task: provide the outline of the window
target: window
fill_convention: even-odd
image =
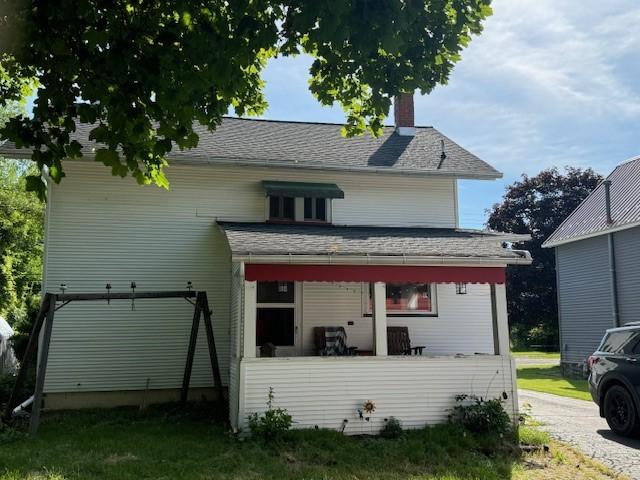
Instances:
[[[640,332],[632,330],[622,330],[609,333],[603,341],[599,349],[600,350],[607,353],[622,354],[636,354],[640,353]]]
[[[428,316],[436,315],[437,311],[435,303],[435,285],[423,283],[388,283],[386,286],[386,304],[387,316],[430,315]],[[373,312],[373,303],[371,291],[369,292],[369,313]]]
[[[261,346],[268,342],[278,346],[295,346],[295,282],[258,282],[257,287],[256,342],[256,346]]]
[[[345,199],[345,193],[337,184],[327,183],[269,180],[263,180],[262,184],[265,195],[265,217],[274,221],[332,223],[332,210],[333,199]]]
[[[304,200],[304,221],[327,221],[327,199],[323,198],[313,198],[306,197]]]
[[[269,199],[269,218],[276,220],[289,220],[293,221],[295,217],[294,197],[272,196]]]

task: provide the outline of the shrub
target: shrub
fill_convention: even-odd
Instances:
[[[550,325],[541,323],[532,327],[528,330],[526,340],[528,345],[538,345],[555,350],[559,345],[558,331],[557,328]]]
[[[4,407],[4,404],[8,401],[15,384],[16,376],[7,372],[6,374],[0,374],[0,407]],[[31,368],[27,372],[22,388],[18,390],[17,395],[18,402],[21,402],[25,400],[34,393],[35,387],[35,368]]]
[[[261,415],[254,413],[250,414],[248,418],[249,427],[253,435],[266,439],[272,439],[281,435],[290,429],[293,422],[291,417],[286,409],[278,408],[274,408],[273,404],[274,396],[273,389],[271,386],[268,391],[267,410]]]
[[[401,421],[394,417],[390,417],[385,423],[380,432],[380,436],[384,438],[392,439],[396,439],[401,437],[404,433]]]
[[[15,382],[16,377],[12,374],[0,374],[0,406],[3,406],[4,403],[8,401]]]
[[[35,319],[39,310],[40,304],[40,295],[30,295],[25,300],[24,304],[19,308],[14,308],[7,312],[6,318],[8,322],[12,327],[15,333],[11,338],[11,342],[14,348],[15,353],[18,359],[22,361]]]
[[[497,434],[501,436],[510,431],[512,426],[510,417],[504,409],[501,398],[488,400],[472,395],[458,395],[456,398],[456,405],[449,417],[451,423],[458,424],[470,431],[478,433],[490,433]]]

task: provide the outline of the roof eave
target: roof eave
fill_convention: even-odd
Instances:
[[[280,253],[272,254],[265,253],[253,254],[249,252],[237,252],[232,254],[232,262],[257,263],[290,264],[331,264],[354,265],[372,264],[379,265],[423,265],[458,266],[462,265],[471,267],[488,265],[502,267],[509,265],[531,265],[532,259],[528,252],[522,251],[516,251],[522,256],[509,258],[503,257],[463,257],[441,256],[416,256],[394,255],[372,255],[318,254],[284,254]]]
[[[604,235],[637,227],[640,227],[640,221],[607,228],[598,231],[562,239],[558,240],[553,240],[551,237],[541,245],[544,248],[552,248],[563,245]]]
[[[182,164],[187,164],[200,165],[204,162],[211,165],[226,165],[249,166],[270,168],[312,170],[358,172],[359,173],[377,173],[399,175],[415,175],[453,177],[463,179],[494,180],[504,177],[502,173],[497,171],[484,173],[463,171],[445,171],[404,168],[382,167],[358,167],[338,165],[314,165],[265,159],[263,160],[250,160],[226,157],[214,157],[206,158],[194,156],[189,159],[178,161]]]
[[[169,163],[198,166],[207,165],[227,165],[287,169],[334,171],[399,175],[437,176],[475,180],[495,180],[503,177],[503,173],[498,171],[490,172],[448,171],[385,167],[350,167],[338,165],[314,165],[291,162],[276,161],[267,159],[261,160],[250,160],[227,157],[207,157],[191,156],[190,158],[177,160],[169,158]],[[28,149],[0,149],[0,156],[18,159],[30,159],[31,155]],[[86,160],[93,161],[96,157],[91,153],[83,155],[79,161]]]

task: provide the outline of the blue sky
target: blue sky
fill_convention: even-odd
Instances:
[[[640,3],[636,0],[581,1],[569,0],[493,0],[494,15],[487,20],[483,34],[474,39],[454,71],[448,85],[440,86],[429,96],[416,96],[416,121],[418,125],[432,125],[503,172],[505,177],[498,181],[460,181],[460,207],[461,225],[469,227],[481,227],[486,218],[485,210],[500,199],[505,187],[523,173],[534,174],[548,166],[589,166],[603,174],[609,173],[617,163],[640,153]],[[264,118],[309,121],[343,122],[342,109],[321,107],[307,89],[309,57],[274,60],[265,70],[266,92],[270,106]]]

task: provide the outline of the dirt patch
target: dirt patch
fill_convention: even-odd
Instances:
[[[584,480],[629,480],[626,476],[614,473],[601,464],[586,457],[579,452],[563,444],[552,442],[546,452],[544,449],[533,452],[523,454],[522,460],[514,472],[514,480],[554,480],[561,479]]]

